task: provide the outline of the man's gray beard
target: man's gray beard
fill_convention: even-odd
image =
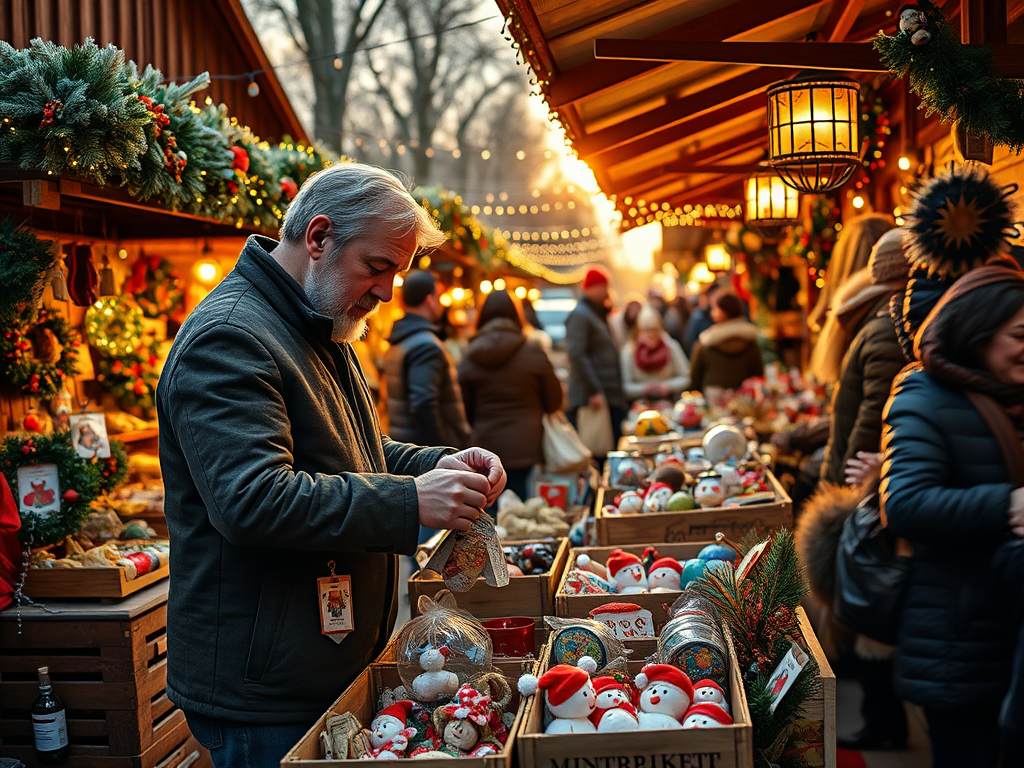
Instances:
[[[320,270],[310,270],[305,277],[303,289],[315,311],[333,319],[332,341],[343,343],[351,343],[363,337],[367,329],[367,321],[376,311],[379,306],[362,318],[354,318],[347,314],[349,310],[356,306],[356,302],[347,303],[346,298],[349,293],[347,281],[340,275],[333,281],[323,280],[319,275]]]

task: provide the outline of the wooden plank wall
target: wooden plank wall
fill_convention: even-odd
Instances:
[[[205,71],[215,74],[241,74],[260,68],[250,46],[259,45],[251,29],[242,29],[233,8],[232,0],[23,0],[0,1],[0,38],[18,48],[27,47],[31,39],[38,37],[69,47],[91,35],[100,46],[112,43],[124,49],[128,58],[143,66],[150,64],[160,69],[167,78],[179,81]],[[289,132],[294,138],[296,132],[287,119],[282,119],[279,100],[280,89],[270,82],[265,74],[256,77],[262,93],[254,99],[247,95],[248,80],[213,80],[212,85],[200,98],[210,97],[229,106],[230,113],[267,140],[276,141]]]

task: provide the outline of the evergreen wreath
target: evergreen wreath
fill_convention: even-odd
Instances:
[[[125,447],[119,440],[110,439],[109,443],[111,455],[107,458],[94,457],[90,462],[98,474],[98,493],[103,494],[110,493],[118,488],[127,480],[129,472],[129,460]]]
[[[100,49],[91,37],[70,49],[37,38],[31,41],[30,48],[19,50],[0,40],[0,162],[16,163],[23,168],[49,172],[57,176],[71,175],[102,185],[122,186],[127,173],[141,171],[140,157],[147,151],[146,129],[153,120],[132,89],[123,51],[110,44]]]
[[[79,342],[77,334],[65,319],[48,308],[44,308],[39,311],[37,322],[24,322],[9,328],[0,335],[0,364],[5,378],[11,385],[20,389],[26,394],[44,399],[53,398],[63,387],[66,379],[74,376],[77,372],[77,349]]]
[[[712,602],[719,611],[732,636],[751,712],[753,726],[754,764],[760,768],[777,764],[792,727],[807,700],[819,691],[818,669],[813,657],[808,652],[808,662],[773,714],[771,708],[773,698],[768,687],[770,677],[793,643],[797,642],[807,652],[807,646],[799,627],[796,610],[809,589],[799,562],[792,533],[783,527],[768,538],[765,548],[744,579],[738,579],[734,569],[710,569],[691,585],[691,589]],[[755,530],[735,546],[742,557],[762,540]]]
[[[27,494],[18,487],[18,471],[20,467],[48,464],[56,464],[60,488],[60,512],[45,514],[22,510],[20,514],[22,523],[18,536],[23,543],[33,546],[43,546],[57,543],[78,531],[90,510],[90,503],[96,498],[100,474],[95,467],[78,456],[73,446],[68,431],[49,435],[9,436],[0,447],[0,467],[10,487],[17,493],[19,504]]]
[[[59,251],[52,247],[52,242],[39,240],[29,228],[16,224],[12,217],[4,217],[0,222],[0,317],[7,325],[19,318],[32,319],[42,299],[43,291],[58,266]]]
[[[154,395],[159,378],[159,374],[156,368],[159,358],[152,350],[142,347],[135,352],[114,358],[104,356],[99,359],[97,380],[111,393],[122,407],[140,407],[146,409],[154,408]]]
[[[133,355],[142,345],[143,326],[141,309],[130,297],[122,295],[102,298],[87,309],[85,317],[85,331],[89,344],[103,355],[116,359]]]
[[[921,6],[927,17],[931,40],[923,45],[914,45],[909,34],[903,31],[891,36],[880,32],[874,42],[874,47],[880,54],[882,64],[895,76],[908,79],[910,90],[919,95],[928,115],[937,112],[944,123],[958,122],[968,133],[989,139],[995,144],[1007,146],[1016,153],[1024,148],[1024,81],[998,77],[991,63],[992,49],[964,47],[957,31],[932,3],[922,2]]]
[[[155,256],[141,256],[132,264],[131,273],[124,290],[133,296],[146,318],[159,318],[169,315],[181,301],[184,296],[184,284],[179,274],[166,258]]]

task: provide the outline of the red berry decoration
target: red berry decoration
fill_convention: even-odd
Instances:
[[[76,502],[79,498],[79,494],[76,490],[72,489],[68,489],[62,496],[63,499],[69,502]]]

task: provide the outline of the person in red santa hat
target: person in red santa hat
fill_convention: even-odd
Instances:
[[[638,556],[616,548],[611,554],[607,562],[607,572],[618,593],[626,595],[633,594],[639,594],[648,592],[648,581],[642,562]]]
[[[409,741],[416,733],[416,728],[406,726],[412,711],[413,701],[399,701],[380,712],[372,721],[368,736],[372,748],[368,755],[371,759],[386,760],[403,758],[409,745]]]
[[[693,699],[693,686],[688,676],[677,668],[666,664],[651,664],[645,666],[636,678],[636,684],[641,690],[638,718],[641,730],[663,729],[681,729],[683,719]]]
[[[565,342],[570,364],[567,416],[574,425],[578,423],[578,410],[588,407],[593,415],[606,410],[610,417],[613,440],[611,446],[589,446],[598,453],[613,449],[621,434],[621,423],[626,415],[626,399],[623,391],[618,353],[608,322],[610,307],[610,275],[605,268],[594,264],[587,271],[582,284],[583,296],[567,317]]]
[[[718,728],[733,724],[731,716],[720,705],[709,703],[702,703],[692,707],[686,712],[682,727],[684,729],[699,729]]]
[[[538,679],[531,675],[523,675],[519,680],[518,688],[522,695],[529,696],[539,691],[544,691],[548,709],[555,719],[545,729],[546,734],[594,733],[597,729],[589,718],[596,708],[596,693],[588,671],[583,668],[560,664],[547,671]]]
[[[610,676],[605,676],[594,679],[593,684],[597,695],[595,711],[589,716],[599,732],[639,730],[636,707],[633,702],[631,693],[627,690],[625,682]]]

